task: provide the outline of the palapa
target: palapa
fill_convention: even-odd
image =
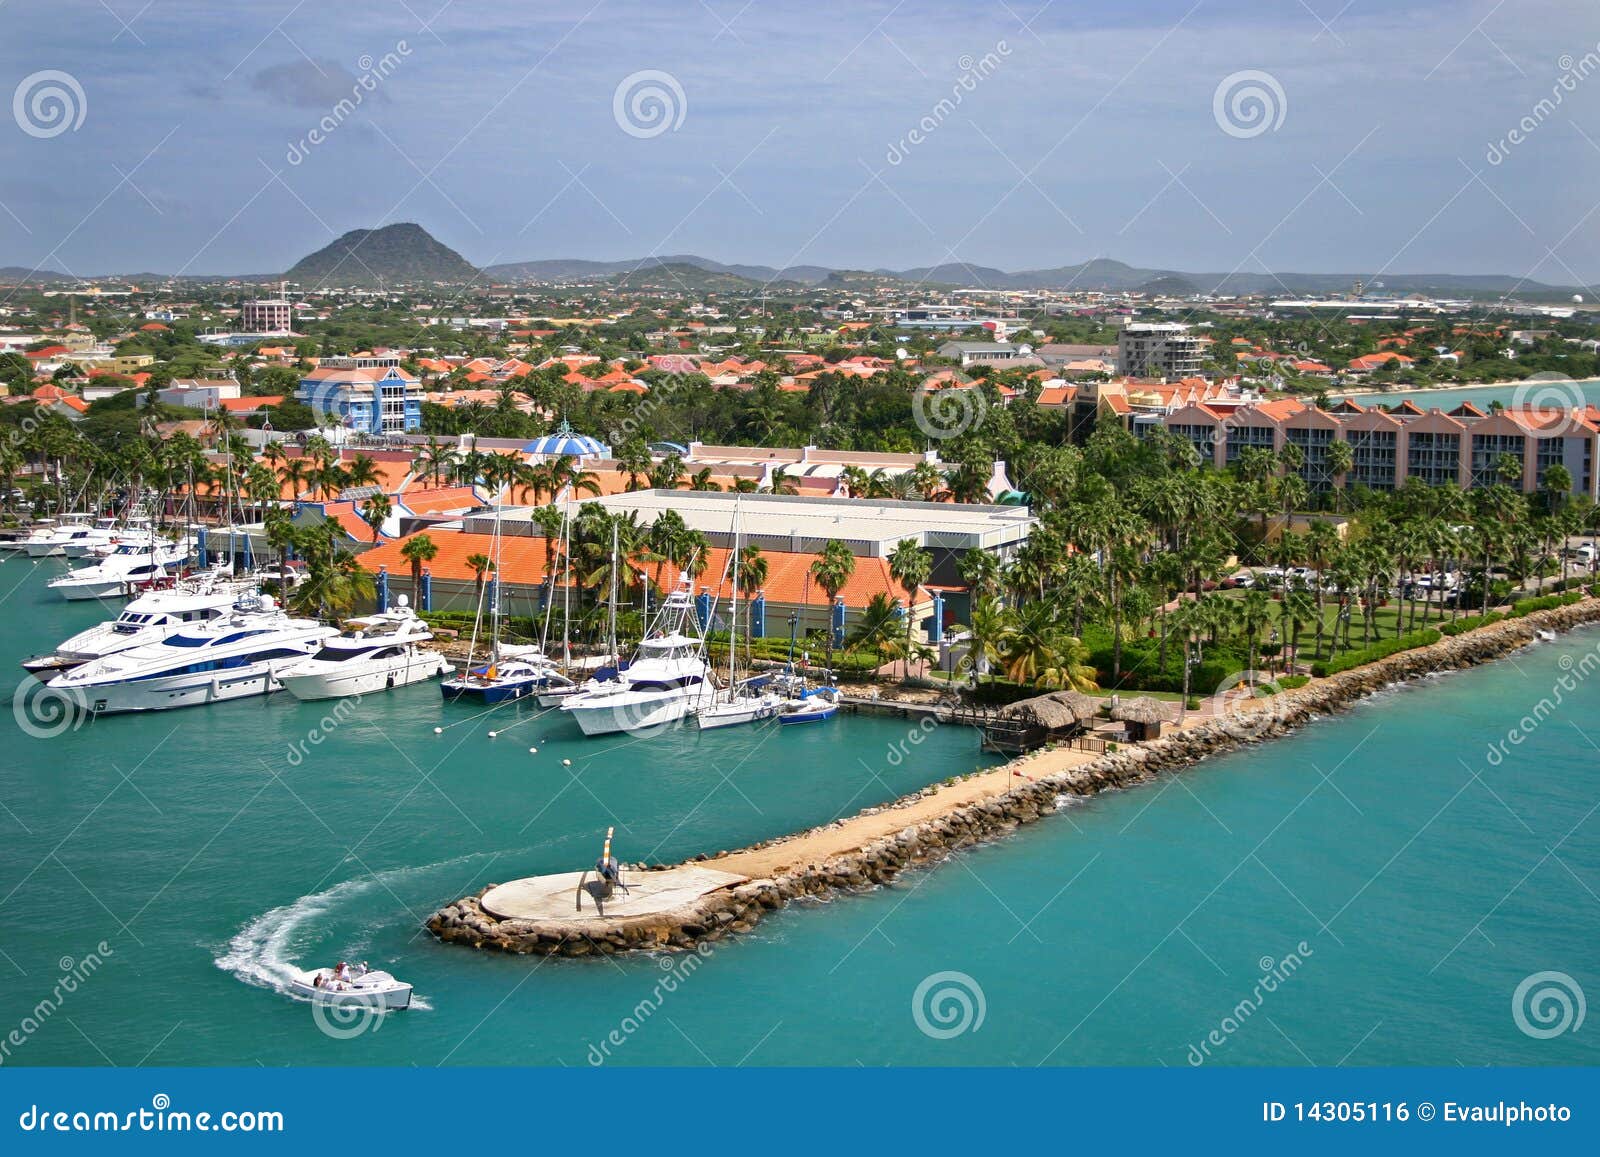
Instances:
[[[1111,718],[1116,721],[1131,722],[1146,726],[1157,724],[1172,723],[1177,721],[1178,713],[1172,709],[1174,705],[1146,696],[1142,696],[1119,701],[1111,710]]]
[[[1000,719],[1014,720],[1042,727],[1052,732],[1072,728],[1096,717],[1100,708],[1100,701],[1091,696],[1069,690],[1063,690],[1015,702],[1000,710],[997,714]]]

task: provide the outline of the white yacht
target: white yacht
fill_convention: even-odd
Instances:
[[[279,673],[316,653],[337,630],[310,619],[290,618],[268,597],[251,593],[238,598],[228,615],[182,628],[159,641],[137,646],[79,666],[51,679],[48,685],[84,712],[98,714],[169,709],[267,694],[280,688]]]
[[[656,618],[652,635],[641,642],[632,661],[616,681],[601,684],[561,701],[559,709],[572,717],[587,736],[643,730],[680,720],[693,712],[707,675],[692,593],[693,580],[685,574],[678,587],[665,601]]]
[[[173,588],[143,593],[126,605],[116,618],[99,624],[63,640],[52,654],[27,659],[21,664],[29,673],[58,672],[148,643],[158,642],[191,624],[214,620],[228,613],[240,596],[253,589],[252,582],[208,574],[178,582]]]
[[[74,537],[62,544],[61,554],[69,558],[81,558],[94,554],[107,553],[128,533],[121,528],[115,518],[99,518],[82,534]]]
[[[42,518],[32,522],[30,525],[0,539],[0,550],[23,554],[30,543],[36,541],[41,542],[55,532],[58,523],[52,518]]]
[[[47,529],[39,528],[24,541],[23,550],[31,559],[64,555],[68,545],[88,538],[93,528],[91,515],[70,513],[62,515],[59,523]]]
[[[110,553],[94,564],[72,570],[49,581],[47,586],[71,600],[108,599],[128,596],[156,581],[173,576],[190,554],[189,542],[172,542],[153,536],[124,538]]]
[[[409,607],[406,595],[399,595],[396,609],[346,621],[340,634],[327,639],[317,654],[279,673],[279,681],[298,700],[314,700],[358,696],[430,680],[450,669],[444,655],[421,645],[434,638],[427,624]]]

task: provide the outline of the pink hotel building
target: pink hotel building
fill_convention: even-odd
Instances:
[[[1305,462],[1300,472],[1314,493],[1340,486],[1392,491],[1414,476],[1433,486],[1452,481],[1465,490],[1497,482],[1500,459],[1508,453],[1522,463],[1521,490],[1540,489],[1548,468],[1561,463],[1573,479],[1573,492],[1598,498],[1595,465],[1600,442],[1600,409],[1520,409],[1488,414],[1467,403],[1446,413],[1437,408],[1425,411],[1407,400],[1389,409],[1344,400],[1325,412],[1292,399],[1233,406],[1192,401],[1155,417],[1140,414],[1134,428],[1158,424],[1191,442],[1202,456],[1219,469],[1233,464],[1247,446],[1281,452],[1288,444],[1299,446]],[[1327,449],[1335,440],[1349,443],[1354,463],[1345,476],[1336,478],[1327,469]]]

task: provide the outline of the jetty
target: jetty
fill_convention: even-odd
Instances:
[[[1211,756],[1273,738],[1402,681],[1491,661],[1536,641],[1541,633],[1600,622],[1600,598],[1588,600],[1492,624],[1266,697],[1235,703],[1227,711],[1168,719],[1146,704],[1119,711],[1153,737],[1100,753],[1058,743],[1019,757],[1001,766],[934,786],[820,827],[737,850],[705,854],[673,866],[622,865],[611,857],[609,839],[595,868],[489,886],[440,909],[426,924],[443,942],[517,954],[583,956],[631,951],[698,950],[708,941],[752,929],[763,916],[792,902],[891,884],[904,871],[934,864],[961,849],[997,838],[1058,811],[1066,797],[1085,796],[1181,770]],[[1065,700],[1056,707],[1016,712],[1027,726],[1065,725],[1078,705]]]

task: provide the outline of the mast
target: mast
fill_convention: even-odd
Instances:
[[[618,589],[617,578],[619,543],[619,532],[617,524],[613,521],[612,528],[612,554],[611,554],[608,620],[609,644],[613,662],[620,664],[620,652],[617,637],[617,593]]]

